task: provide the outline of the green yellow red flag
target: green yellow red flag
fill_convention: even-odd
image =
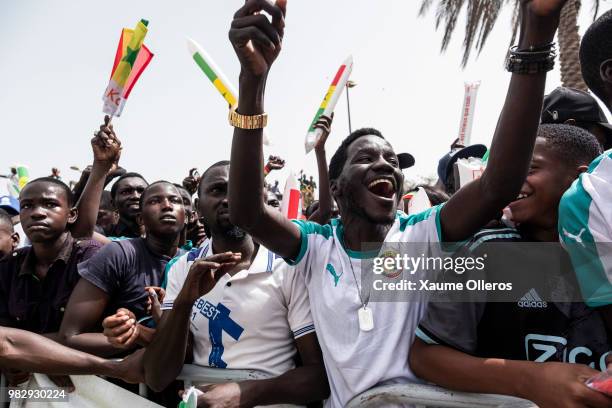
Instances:
[[[127,99],[135,83],[151,60],[153,56],[151,52],[144,44],[144,39],[148,31],[147,27],[148,21],[143,19],[136,25],[135,29],[123,29],[121,35],[114,62],[109,84],[104,94],[103,99],[104,103],[103,110],[106,114],[113,116],[120,116]]]

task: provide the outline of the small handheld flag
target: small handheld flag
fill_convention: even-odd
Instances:
[[[234,88],[209,54],[192,39],[187,39],[187,43],[189,52],[196,63],[210,80],[214,86],[228,103],[231,109],[235,109],[237,105],[237,93]]]
[[[301,212],[301,196],[299,183],[294,171],[291,170],[286,182],[281,205],[281,212],[289,219],[299,219]]]
[[[28,167],[21,165],[17,167],[18,184],[19,190],[23,189],[24,186],[28,183],[29,179],[29,172]]]
[[[236,109],[238,104],[238,94],[235,88],[227,78],[223,72],[208,53],[195,41],[193,39],[187,38],[187,44],[188,50],[193,59],[198,66],[204,73],[213,85],[228,104],[230,109]],[[264,130],[263,140],[265,145],[269,145],[270,143]]]
[[[474,82],[465,82],[464,87],[465,85],[464,101],[462,109],[462,113],[460,123],[459,136],[459,144],[463,146],[470,146],[472,126],[478,90],[481,82],[479,81]]]
[[[108,86],[102,98],[104,102],[103,112],[111,116],[120,116],[127,100],[135,83],[149,63],[153,56],[151,52],[143,43],[148,30],[147,27],[148,21],[143,19],[139,22],[134,30],[124,28],[121,34],[111,74],[111,78]]]
[[[322,115],[331,116],[340,97],[344,89],[352,71],[353,65],[353,57],[349,56],[343,63],[338,70],[316,114],[309,128],[306,136],[305,145],[306,153],[310,152],[314,147],[315,144],[322,134],[322,130],[314,127],[316,123]]]

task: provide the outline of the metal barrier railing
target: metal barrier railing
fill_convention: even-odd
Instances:
[[[479,394],[454,391],[431,385],[413,384],[401,384],[376,387],[369,390],[352,399],[348,404],[346,408],[357,408],[378,407],[393,403],[397,404],[406,403],[415,404],[416,408],[430,407],[443,408],[526,408],[537,407],[530,401],[513,397],[493,394]]]
[[[184,387],[188,388],[194,384],[201,383],[212,384],[219,383],[234,382],[270,378],[271,376],[260,371],[254,370],[246,370],[226,369],[212,368],[195,365],[185,364],[177,379],[184,382]],[[287,404],[276,404],[275,407],[294,408],[299,406]]]
[[[240,381],[269,378],[270,376],[260,371],[254,370],[223,369],[206,367],[195,365],[185,364],[177,379],[183,381],[186,389],[196,383],[206,383],[210,384]]]
[[[454,391],[431,385],[413,384],[402,384],[376,387],[369,390],[352,399],[348,404],[346,408],[360,408],[379,407],[388,404],[396,404],[407,403],[414,404],[416,408],[432,407],[439,408],[532,408],[537,406],[530,401],[513,397],[500,395],[467,393]],[[253,370],[218,369],[186,364],[177,378],[184,382],[186,389],[196,383],[219,383],[269,378],[269,375]],[[145,384],[140,384],[139,394],[146,399],[146,388]],[[0,388],[7,387],[6,379],[4,375],[0,375]]]

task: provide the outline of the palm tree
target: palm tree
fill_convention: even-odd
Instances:
[[[509,5],[514,8],[512,23],[512,44],[516,38],[518,27],[519,0],[437,0],[435,20],[436,30],[444,23],[444,35],[442,41],[441,51],[444,52],[447,48],[454,32],[459,15],[464,6],[467,6],[466,32],[463,44],[464,53],[461,66],[465,67],[469,59],[472,49],[476,49],[478,53],[481,51],[498,17],[502,7]],[[580,35],[577,20],[582,0],[568,0],[563,9],[561,15],[558,34],[560,64],[562,85],[587,91],[587,87],[581,75],[579,56]],[[436,0],[422,0],[419,16],[425,15]],[[599,0],[593,0],[594,18],[598,15]]]

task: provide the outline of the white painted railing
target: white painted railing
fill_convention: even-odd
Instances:
[[[506,396],[490,394],[478,394],[453,391],[432,385],[408,384],[375,387],[352,399],[346,408],[363,408],[384,406],[390,404],[413,404],[418,408],[426,407],[461,408],[520,408],[537,407],[532,402],[522,399]]]
[[[195,383],[205,383],[210,384],[219,383],[234,382],[250,380],[270,378],[270,375],[264,373],[256,370],[244,370],[226,369],[212,368],[194,365],[185,364],[177,379],[184,382],[184,387],[188,388]],[[273,407],[284,408],[294,408],[299,406],[286,404],[278,404]]]
[[[490,394],[479,394],[454,391],[431,385],[409,384],[391,385],[373,388],[352,399],[346,408],[365,408],[378,407],[390,404],[412,404],[417,408],[432,407],[439,408],[532,408],[537,406],[527,400],[506,396]],[[259,371],[251,370],[218,369],[186,364],[177,379],[183,381],[186,389],[195,383],[223,383],[227,382],[269,378],[269,376]],[[0,388],[6,387],[6,380],[3,374],[0,378]],[[141,384],[140,395],[146,398],[146,386]]]
[[[195,365],[185,364],[177,379],[183,381],[186,389],[196,383],[209,383],[207,384],[232,382],[259,379],[269,378],[270,376],[262,372],[254,370],[244,370],[226,369],[212,368]]]

